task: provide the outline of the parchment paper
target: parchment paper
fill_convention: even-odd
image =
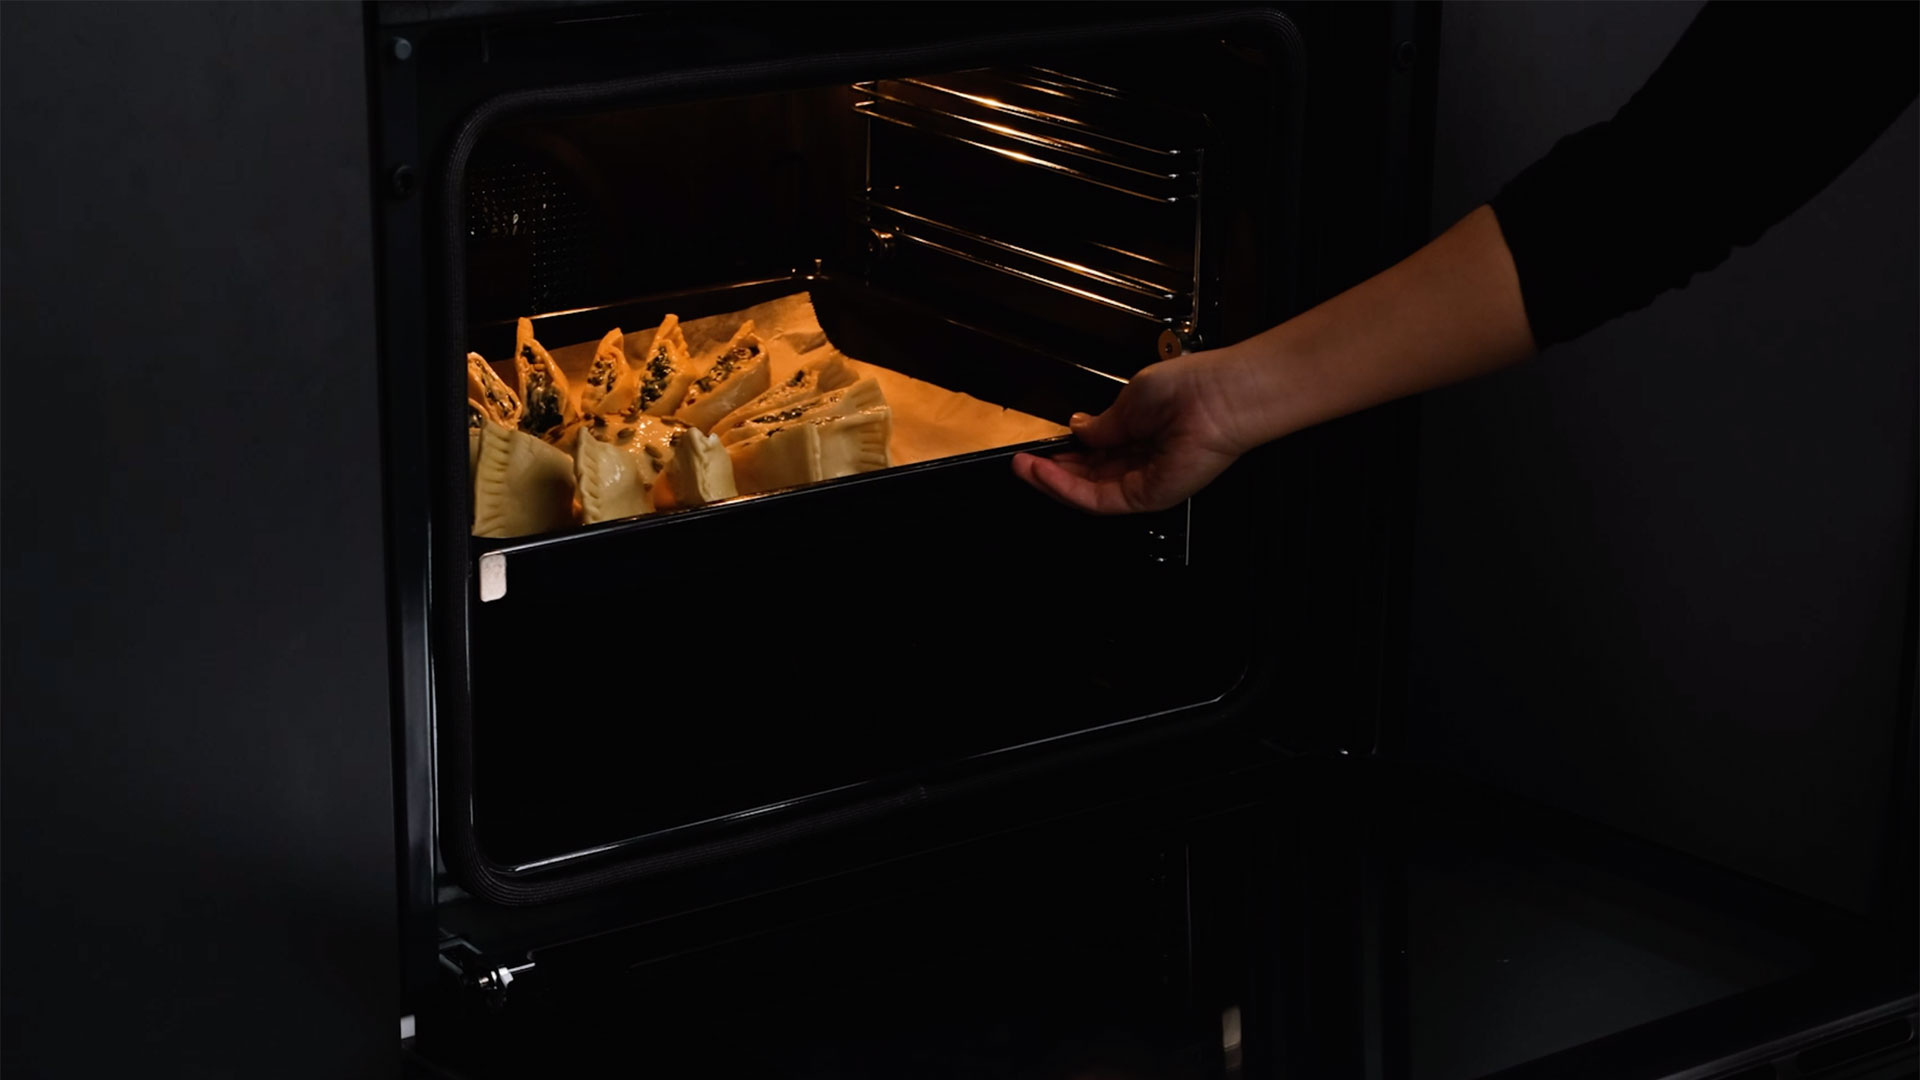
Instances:
[[[895,466],[979,451],[1068,434],[1065,427],[926,382],[877,365],[845,357],[859,375],[875,377],[892,411],[891,456]],[[706,367],[745,319],[752,318],[768,352],[772,383],[777,385],[792,375],[801,363],[827,355],[817,350],[834,348],[821,328],[809,294],[802,291],[735,312],[682,322],[697,371]],[[572,383],[577,402],[598,338],[560,347],[543,342]],[[631,357],[648,343],[657,325],[643,328],[622,327]],[[502,374],[509,385],[515,385],[510,363]]]

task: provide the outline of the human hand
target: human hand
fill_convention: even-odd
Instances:
[[[1139,513],[1173,507],[1206,486],[1251,446],[1240,437],[1227,358],[1217,351],[1182,356],[1144,368],[1123,388],[1111,408],[1095,417],[1076,413],[1069,426],[1084,448],[1042,458],[1025,452],[1014,456],[1014,473],[1038,490],[1072,507],[1099,514]]]
[[[1145,368],[1123,389],[1110,409],[1096,417],[1074,416],[1071,426],[1082,447],[1047,459],[1018,453],[1011,466],[1024,481],[1062,502],[1097,514],[1149,512],[1174,506],[1212,481],[1245,451],[1310,426],[1517,363],[1536,351],[1513,259],[1492,209],[1482,205],[1418,252],[1360,284],[1260,334],[1224,348],[1182,356]]]

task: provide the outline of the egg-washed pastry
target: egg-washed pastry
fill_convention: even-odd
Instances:
[[[887,404],[876,380],[868,377],[843,388],[791,402],[738,423],[719,436],[729,445],[746,440],[774,428],[804,420],[814,420],[849,415],[876,408],[884,408]]]
[[[809,419],[770,428],[726,447],[733,462],[736,487],[746,495],[883,469],[890,465],[891,410],[884,405],[861,412]]]
[[[745,320],[706,371],[691,382],[674,416],[703,431],[737,408],[767,391],[770,383],[770,371],[764,345],[755,332],[753,320]]]
[[[676,419],[641,414],[629,419],[619,416],[590,416],[581,426],[583,437],[587,434],[601,442],[626,451],[646,454],[657,472],[664,467],[672,452],[671,443],[676,434],[685,429],[685,425]]]
[[[629,419],[645,414],[659,416],[671,415],[680,405],[693,378],[692,363],[685,336],[677,316],[669,314],[633,362],[634,400],[619,414]],[[633,337],[625,340],[631,345]],[[618,385],[615,391],[624,392]]]
[[[580,434],[588,429],[589,423],[587,418],[582,417],[573,421],[554,431],[550,431],[544,436],[543,440],[570,457],[575,451]]]
[[[673,437],[666,466],[666,490],[676,507],[695,507],[733,497],[738,494],[730,455],[719,439],[690,426],[680,429]]]
[[[474,487],[474,536],[501,538],[516,537],[552,530],[574,523],[574,462],[567,454],[524,431],[506,427],[490,420],[485,421],[480,440]]]
[[[777,411],[787,404],[850,385],[857,380],[857,374],[842,355],[834,350],[828,350],[828,355],[803,362],[794,374],[725,416],[707,429],[711,434],[720,435],[750,418]]]
[[[829,480],[884,469],[891,466],[891,408],[884,405],[848,415],[810,421],[820,434],[821,480]]]
[[[623,413],[638,394],[640,382],[637,372],[628,361],[624,347],[624,335],[618,327],[606,334],[599,344],[585,378],[580,401],[582,412],[589,414]]]
[[[574,454],[574,471],[584,523],[591,524],[651,513],[655,508],[652,490],[659,471],[652,457],[636,449],[625,449],[600,441],[589,431],[582,431],[578,437]]]
[[[479,353],[469,352],[467,356],[467,386],[469,399],[479,405],[488,417],[501,424],[517,428],[522,412],[522,402],[512,389],[500,378],[491,365]]]
[[[522,430],[543,438],[555,438],[580,417],[566,377],[552,357],[534,337],[530,319],[523,317],[517,323],[515,361],[519,382],[519,394],[524,409],[519,425]]]
[[[817,426],[810,424],[797,424],[728,446],[737,490],[743,494],[752,494],[814,482],[819,478],[820,442]]]

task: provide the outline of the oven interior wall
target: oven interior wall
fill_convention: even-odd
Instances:
[[[1157,335],[1171,325],[1191,342],[1236,340],[1262,328],[1294,298],[1296,257],[1289,164],[1293,100],[1287,58],[1244,42],[1191,38],[1175,49],[1129,45],[1047,54],[1032,63],[861,80],[855,83],[634,108],[548,111],[493,126],[466,164],[464,218],[467,322],[473,327],[655,295],[821,270],[848,275],[1122,379],[1160,356]]]
[[[751,95],[665,107],[544,117],[500,126],[477,148],[467,170],[468,320],[479,325],[701,287],[794,275],[820,258],[836,268],[848,266],[855,236],[850,229],[864,161],[861,123],[852,111],[853,89],[837,86],[779,94]]]

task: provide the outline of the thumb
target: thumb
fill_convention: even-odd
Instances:
[[[1069,418],[1069,429],[1078,440],[1089,447],[1102,449],[1115,447],[1123,444],[1127,441],[1119,415],[1119,408],[1111,408],[1097,416],[1076,412]]]

